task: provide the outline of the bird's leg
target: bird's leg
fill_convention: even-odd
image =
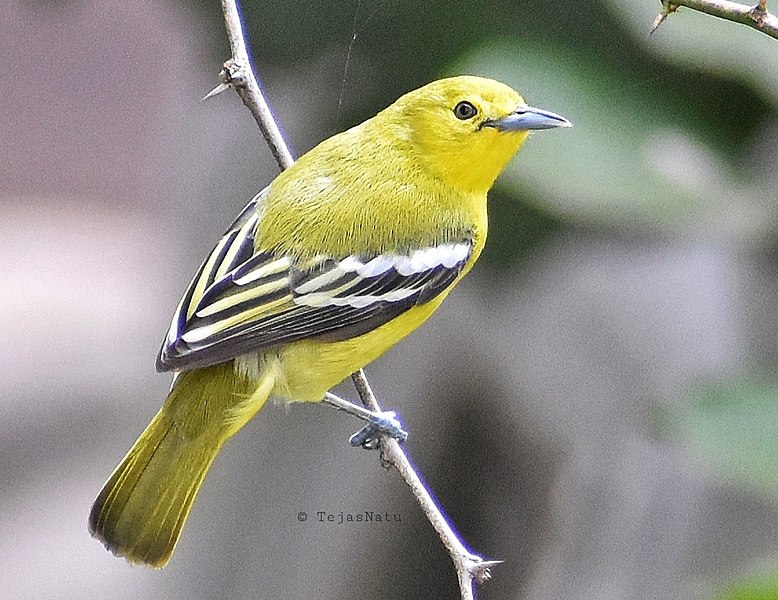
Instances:
[[[352,436],[349,441],[352,446],[360,446],[366,449],[377,449],[379,445],[379,435],[383,433],[387,434],[401,443],[407,439],[408,435],[402,426],[394,411],[381,411],[375,412],[341,398],[334,394],[327,392],[323,398],[323,402],[337,409],[341,410],[368,422],[368,424]]]

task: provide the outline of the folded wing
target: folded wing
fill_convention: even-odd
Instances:
[[[254,235],[258,221],[257,206],[262,200],[263,191],[249,204],[218,243],[192,280],[178,307],[157,361],[159,371],[186,370],[220,363],[254,351],[306,338],[324,338],[334,341],[355,337],[381,326],[412,307],[429,301],[453,283],[472,254],[472,241],[467,239],[449,242],[403,254],[389,253],[375,256],[317,257],[308,261],[294,261],[290,257],[269,252],[255,252]]]

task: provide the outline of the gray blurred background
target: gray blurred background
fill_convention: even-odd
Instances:
[[[650,38],[646,35],[660,2],[611,0],[537,2],[509,0],[268,2],[244,2],[255,61],[285,133],[298,155],[330,135],[362,120],[410,89],[443,75],[465,73],[493,76],[519,88],[530,103],[565,114],[576,128],[533,136],[490,195],[491,241],[479,265],[425,327],[366,371],[385,407],[399,410],[412,434],[406,448],[469,545],[485,557],[505,560],[478,597],[552,599],[778,598],[778,310],[778,43],[750,29],[682,10]],[[0,332],[0,597],[17,599],[146,598],[457,598],[454,569],[397,473],[381,469],[376,454],[349,448],[347,438],[360,424],[320,405],[269,405],[220,453],[169,567],[156,573],[114,558],[86,533],[87,512],[100,486],[162,403],[170,378],[154,373],[154,358],[180,294],[200,261],[241,207],[278,172],[248,112],[231,92],[202,103],[229,53],[217,1],[13,0],[4,4],[0,24]],[[317,513],[356,515],[367,510],[399,516],[399,523],[320,523]],[[357,398],[346,384],[338,392]]]

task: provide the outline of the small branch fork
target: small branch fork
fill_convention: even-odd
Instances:
[[[221,0],[228,35],[233,56],[226,61],[220,75],[221,83],[203,99],[217,95],[230,87],[234,88],[256,121],[274,157],[282,170],[292,165],[294,160],[258,84],[250,63],[236,0]],[[489,568],[502,561],[488,561],[468,551],[447,520],[416,472],[399,443],[386,434],[382,434],[379,443],[381,461],[384,467],[395,467],[412,492],[449,553],[456,568],[462,600],[474,600],[474,586],[491,578]],[[382,411],[363,371],[360,370],[352,375],[353,382],[364,406],[374,412]]]
[[[749,26],[762,32],[771,37],[778,39],[778,18],[767,11],[767,0],[759,0],[756,6],[750,6],[725,0],[661,0],[662,6],[662,12],[658,15],[649,32],[654,33],[670,14],[674,13],[682,6],[724,19]]]

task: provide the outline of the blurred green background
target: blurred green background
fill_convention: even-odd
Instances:
[[[296,154],[368,117],[405,92],[441,76],[466,73],[495,77],[519,89],[529,103],[564,114],[576,127],[533,136],[490,194],[490,241],[479,265],[430,323],[367,371],[385,406],[399,410],[411,432],[407,450],[474,551],[505,560],[479,598],[778,599],[778,193],[778,42],[751,29],[682,9],[649,38],[648,31],[661,3],[648,1],[291,1],[242,3],[253,57],[269,99]],[[85,524],[92,497],[164,399],[168,379],[153,372],[153,360],[172,311],[191,274],[236,212],[278,172],[247,111],[230,92],[201,103],[229,52],[218,2],[40,0],[10,4],[0,22],[0,67],[5,87],[0,104],[0,273],[5,274],[0,314],[0,412],[0,570],[11,598],[335,598],[458,597],[453,567],[397,475],[381,470],[376,456],[348,448],[346,438],[359,425],[320,406],[267,407],[223,452],[206,482],[170,567],[159,573],[130,567],[89,539]],[[355,514],[369,510],[401,515],[401,523],[337,526],[317,521],[317,512]]]

